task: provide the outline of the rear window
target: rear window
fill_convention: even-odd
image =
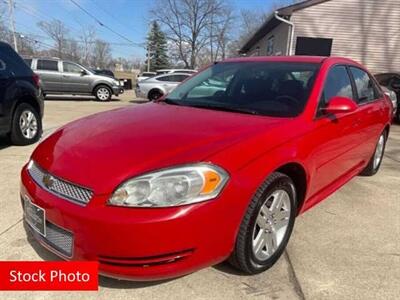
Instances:
[[[27,66],[23,60],[10,46],[4,45],[0,45],[0,70],[1,74],[5,75],[13,73],[16,76],[30,76],[32,73],[31,69]]]
[[[58,61],[50,60],[45,60],[39,59],[37,62],[37,70],[57,71],[58,71]]]

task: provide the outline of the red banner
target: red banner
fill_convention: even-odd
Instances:
[[[98,290],[98,262],[67,262],[63,261],[57,262],[44,262],[22,261],[2,261],[0,264],[0,290],[93,290]]]

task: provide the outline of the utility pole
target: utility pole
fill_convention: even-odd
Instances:
[[[15,28],[14,11],[14,2],[13,0],[9,0],[8,2],[9,6],[9,16],[10,26],[12,30],[13,37],[14,43],[14,48],[17,53],[18,51],[17,38]]]
[[[148,45],[147,48],[147,72],[151,71],[150,70],[150,45]]]

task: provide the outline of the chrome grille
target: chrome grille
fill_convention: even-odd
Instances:
[[[86,188],[78,186],[56,177],[46,172],[39,167],[32,161],[28,167],[28,171],[30,175],[36,183],[44,189],[64,199],[83,205],[85,205],[89,202],[93,195],[92,191]]]

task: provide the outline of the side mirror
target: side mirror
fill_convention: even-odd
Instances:
[[[349,113],[354,111],[357,109],[357,105],[352,99],[345,97],[336,96],[336,97],[331,98],[327,106],[321,110],[326,114],[327,114]]]
[[[84,70],[81,71],[81,76],[84,76],[89,74]]]

